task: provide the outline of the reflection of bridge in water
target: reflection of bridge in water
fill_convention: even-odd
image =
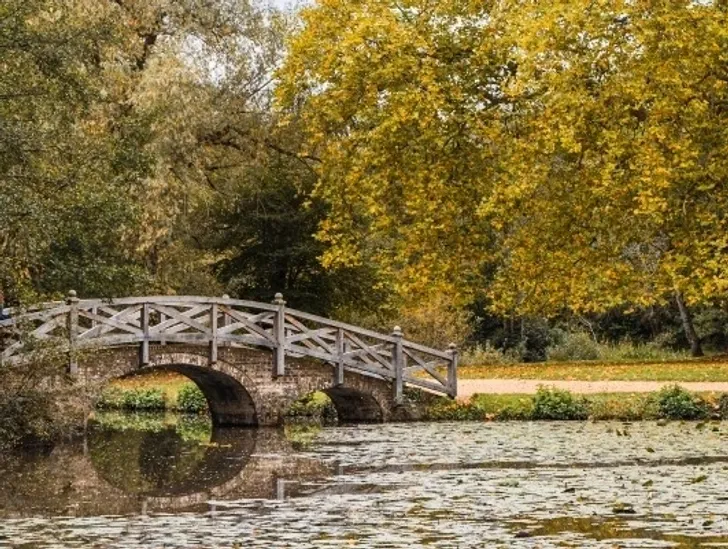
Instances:
[[[205,394],[216,425],[268,426],[281,424],[283,414],[292,402],[314,391],[324,391],[331,399],[343,422],[371,422],[408,419],[417,413],[415,404],[406,402],[404,388],[455,398],[457,383],[457,353],[454,346],[442,351],[405,340],[399,327],[388,335],[287,308],[280,293],[272,304],[222,298],[169,296],[80,301],[72,292],[65,303],[50,303],[29,311],[4,310],[0,326],[0,362],[22,361],[28,354],[28,341],[44,340],[56,343],[69,351],[70,372],[80,381],[99,386],[114,378],[156,368],[176,371],[195,381]]]
[[[47,514],[90,516],[114,514],[140,514],[188,510],[205,512],[214,508],[209,502],[240,499],[282,499],[297,493],[301,483],[321,481],[335,473],[334,469],[314,459],[297,454],[281,430],[215,429],[209,442],[185,441],[172,427],[153,432],[148,431],[99,429],[92,427],[86,440],[58,445],[50,452],[3,463],[4,474],[0,476],[0,492],[5,494],[0,516],[8,517]]]

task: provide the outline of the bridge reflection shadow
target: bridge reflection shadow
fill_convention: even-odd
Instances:
[[[156,425],[127,430],[92,423],[87,441],[87,455],[100,482],[120,494],[116,501],[121,505],[126,500],[125,509],[133,505],[135,512],[194,510],[207,510],[212,500],[281,498],[288,495],[280,488],[288,481],[300,482],[328,478],[332,470],[320,462],[297,452],[283,430],[275,429],[215,428],[208,422],[203,426],[186,426],[180,423]]]
[[[240,474],[241,470],[248,464],[256,446],[257,430],[241,429],[199,429],[190,429],[191,433],[179,428],[179,425],[165,425],[153,430],[117,430],[93,426],[88,441],[89,454],[94,467],[101,478],[127,494],[150,496],[180,496],[205,491],[225,483]]]
[[[91,424],[86,439],[62,442],[44,452],[0,453],[0,519],[7,517],[61,515],[86,516],[111,515],[129,515],[160,512],[209,512],[217,502],[297,496],[303,487],[320,484],[336,472],[307,452],[300,452],[281,429],[212,428],[209,422],[204,426],[172,424],[169,418],[132,418],[120,416]]]

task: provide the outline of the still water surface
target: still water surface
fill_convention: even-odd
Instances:
[[[105,415],[97,418],[85,440],[59,445],[49,451],[0,457],[0,547],[294,547],[628,547],[728,547],[728,424],[583,423],[470,423],[398,424],[326,428],[322,430],[214,430],[205,422],[166,417]]]

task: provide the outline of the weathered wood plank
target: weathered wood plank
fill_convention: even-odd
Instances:
[[[437,365],[441,364],[436,362],[428,363],[426,362],[415,354],[408,350],[405,350],[405,354],[410,358],[416,362],[420,369],[425,371],[431,376],[443,385],[447,387],[447,382],[445,377],[441,376],[435,369]]]
[[[394,344],[392,366],[394,370],[394,400],[396,404],[401,404],[403,400],[403,390],[404,386],[403,379],[403,372],[405,364],[405,357],[402,342],[403,338],[401,328],[397,327],[396,326],[392,334],[396,341]]]
[[[16,325],[19,323],[29,323],[35,321],[39,321],[44,322],[57,316],[60,316],[68,313],[70,307],[66,305],[62,305],[54,308],[45,309],[38,311],[27,313],[19,313],[15,316],[14,310],[10,308],[10,318],[0,321],[0,327],[8,327]]]
[[[407,340],[403,343],[405,348],[418,351],[428,355],[434,357],[440,358],[448,361],[450,357],[447,351],[442,351],[424,346]]]
[[[391,343],[394,343],[394,338],[388,335],[379,333],[368,329],[358,327],[350,324],[321,317],[293,309],[287,309],[287,313],[292,315],[300,319],[307,320],[336,328],[343,328],[346,332],[354,333],[360,336],[370,337]]]
[[[353,342],[357,345],[363,350],[372,358],[381,364],[386,368],[391,368],[391,365],[390,361],[383,357],[355,335],[349,332],[345,331],[345,337]],[[396,343],[396,338],[392,338],[395,339],[394,343]]]
[[[164,314],[171,318],[176,320],[182,324],[186,324],[202,333],[210,336],[211,332],[208,326],[189,317],[179,312],[172,307],[166,306],[159,304],[154,304],[153,306],[154,310]]]
[[[79,335],[79,339],[86,339],[98,337],[119,328],[116,323],[121,323],[132,328],[141,330],[141,313],[142,305],[130,307],[118,312],[104,308],[99,308],[102,312],[116,312],[112,316],[106,317],[97,313],[93,317],[94,313],[90,312],[90,315],[83,314],[84,317],[90,318],[96,325],[84,331]],[[95,319],[104,319],[103,322]]]
[[[213,364],[217,363],[218,359],[218,305],[212,302],[210,312],[210,324],[211,336],[209,346],[209,362]]]
[[[419,378],[411,377],[405,377],[404,380],[406,384],[422,388],[425,388],[434,392],[442,394],[443,393],[448,394],[448,388],[436,383]]]
[[[150,328],[150,333],[156,336],[163,333],[171,334],[190,327],[174,318],[167,318],[168,315],[159,311],[155,308],[160,315],[160,322]],[[186,316],[195,317],[208,311],[209,311],[210,305],[208,304],[192,307],[180,313]]]
[[[334,383],[337,387],[343,385],[344,380],[345,361],[344,363],[345,343],[344,330],[338,327],[336,335],[336,369]]]
[[[285,303],[282,294],[278,293],[275,296],[274,304],[276,307],[276,313],[274,319],[274,326],[273,326],[275,346],[275,364],[274,373],[277,377],[285,375],[285,356],[287,347],[286,340],[285,322],[286,314]]]
[[[141,348],[140,361],[142,366],[149,365],[149,346],[150,342],[149,323],[150,306],[145,303],[142,307],[141,321],[143,337]]]
[[[258,325],[242,313],[233,309],[223,306],[221,310],[236,321],[236,324],[240,324],[247,330],[271,341],[274,341],[274,335]],[[225,327],[225,333],[231,333],[230,326]]]
[[[311,339],[318,338],[323,339],[323,337],[321,336],[332,335],[332,331],[336,331],[336,329],[327,327],[314,330],[310,330],[302,331],[297,334],[287,336],[287,342],[292,343],[302,341],[307,339]],[[332,349],[326,343],[325,348]]]
[[[89,311],[83,310],[78,311],[78,315],[95,321],[99,324],[95,328],[91,328],[91,330],[95,330],[101,328],[101,326],[110,326],[113,328],[135,334],[143,334],[143,330],[128,324],[98,315],[95,315]]]
[[[333,353],[333,348],[313,331],[306,326],[292,315],[286,313],[285,319],[295,327],[308,335],[310,339],[311,339],[317,343],[326,350]],[[331,329],[330,327],[326,327],[327,331]]]

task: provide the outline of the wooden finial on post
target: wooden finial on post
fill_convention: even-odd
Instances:
[[[274,320],[274,331],[276,344],[275,353],[275,366],[274,373],[277,377],[285,375],[285,352],[286,346],[285,323],[285,302],[283,298],[283,294],[279,292],[275,294],[273,304],[278,306]]]
[[[458,356],[459,354],[457,346],[454,342],[449,345],[448,352],[451,357],[448,367],[448,387],[451,398],[457,398],[457,378]]]
[[[78,322],[78,305],[79,301],[76,290],[69,290],[67,294],[66,303],[69,307],[67,322],[67,326],[69,342],[68,356],[69,358],[69,365],[68,370],[70,375],[77,375],[78,371],[77,354]]]
[[[396,325],[391,335],[396,339],[393,351],[393,365],[395,377],[394,384],[394,398],[395,404],[401,404],[403,400],[403,382],[404,364],[403,335],[402,328]]]

